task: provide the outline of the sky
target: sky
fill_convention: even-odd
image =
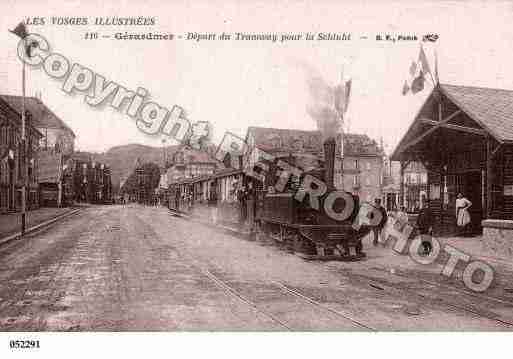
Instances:
[[[80,17],[133,16],[156,17],[156,26],[119,27],[34,25],[28,29],[44,36],[54,51],[132,90],[143,87],[149,91],[151,100],[170,109],[175,105],[183,106],[191,121],[209,121],[214,127],[214,142],[218,143],[226,130],[244,136],[248,126],[259,126],[313,130],[317,126],[306,110],[309,99],[306,68],[316,69],[332,86],[339,83],[343,68],[344,78],[352,78],[352,93],[344,127],[347,131],[366,134],[377,141],[383,138],[387,152],[391,152],[407,129],[429,92],[431,84],[427,81],[425,90],[415,95],[402,96],[401,90],[412,61],[418,58],[420,41],[386,42],[375,41],[376,34],[439,34],[437,43],[423,43],[432,68],[437,48],[440,83],[513,89],[513,68],[510,61],[513,47],[513,3],[509,2],[337,1],[223,1],[91,1],[47,1],[1,0],[0,7],[0,42],[3,48],[0,54],[0,93],[21,94],[21,64],[16,56],[17,37],[7,32],[27,16],[50,17],[76,16]],[[110,108],[93,108],[84,102],[84,94],[69,95],[62,91],[62,81],[53,80],[39,68],[27,70],[27,96],[41,91],[43,101],[76,132],[76,149],[101,152],[113,146],[131,143],[161,146],[162,137],[143,134],[126,114]],[[176,34],[222,32],[283,33],[326,32],[351,33],[352,41],[292,41],[281,43],[262,41],[126,41],[110,39],[85,40],[85,33],[93,31],[111,35],[117,32],[159,32]]]

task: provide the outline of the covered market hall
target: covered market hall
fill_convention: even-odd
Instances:
[[[471,219],[470,228],[472,233],[477,234],[483,232],[485,240],[490,237],[513,241],[513,91],[498,89],[438,84],[424,103],[392,155],[392,160],[400,161],[402,171],[412,161],[422,162],[428,172],[428,195],[435,224],[435,235],[454,235],[458,233],[456,222],[456,198],[459,192],[473,203],[469,210]]]

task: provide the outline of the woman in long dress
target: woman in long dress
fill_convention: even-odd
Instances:
[[[466,198],[460,193],[458,193],[456,201],[456,211],[457,225],[460,229],[460,234],[466,235],[471,221],[470,215],[468,209],[473,203]]]

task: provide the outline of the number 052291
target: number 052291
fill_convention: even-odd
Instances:
[[[40,344],[39,340],[10,340],[9,343],[10,349],[36,349],[40,348]]]

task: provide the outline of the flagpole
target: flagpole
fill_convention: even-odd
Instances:
[[[25,233],[26,225],[26,194],[28,179],[27,155],[26,142],[26,125],[25,102],[26,91],[25,87],[26,77],[25,61],[22,61],[22,126],[21,137],[22,145],[22,149],[23,159],[22,163],[23,169],[23,181],[21,199],[21,233],[22,237]],[[23,39],[24,43],[24,47],[26,48],[26,41],[27,40]]]
[[[341,151],[340,156],[341,154],[340,169],[340,177],[339,181],[340,189],[344,190],[344,180],[343,176],[344,170],[344,121],[344,115],[343,111],[339,113],[341,124],[340,128],[341,146]],[[341,87],[344,88],[344,98],[346,98],[345,90],[344,75],[344,65],[343,63],[342,68],[340,84]],[[345,108],[345,104],[344,102],[344,106]]]
[[[439,84],[439,80],[438,67],[438,62],[437,49],[438,45],[435,45],[434,53],[435,57],[435,68],[436,86],[440,85]]]

